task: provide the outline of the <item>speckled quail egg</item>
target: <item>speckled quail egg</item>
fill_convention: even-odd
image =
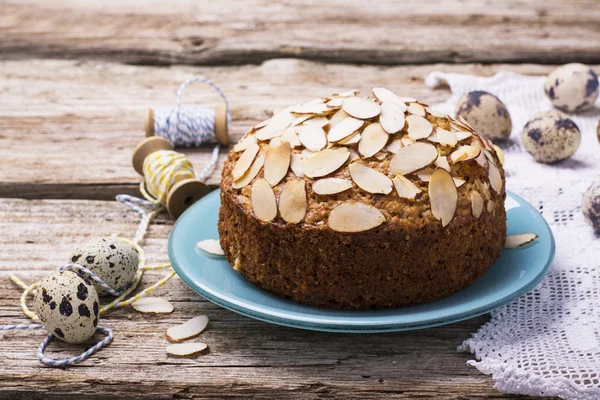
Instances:
[[[129,244],[122,240],[115,238],[102,238],[85,243],[73,252],[70,261],[73,263],[81,265],[89,269],[97,275],[112,288],[118,291],[122,289],[133,280],[138,267],[139,255],[137,251]],[[97,291],[100,296],[110,295],[107,291],[96,283],[94,283]]]
[[[597,181],[589,188],[584,196],[582,206],[582,210],[584,215],[592,225],[596,233],[600,235],[600,181]]]
[[[566,159],[572,156],[578,148],[580,144],[581,135],[579,129],[575,123],[564,114],[556,110],[552,110],[535,114],[524,127],[522,135],[522,142],[526,150],[534,157],[536,161],[543,163],[551,163]]]
[[[92,337],[98,324],[99,310],[99,304],[98,295],[91,282],[70,271],[54,271],[40,281],[34,300],[34,307],[38,316],[48,331],[58,338],[69,343],[81,343]]]
[[[483,91],[473,91],[466,94],[458,101],[456,111],[456,117],[463,119],[477,131],[481,135],[491,140],[503,140],[508,138],[512,129],[512,123],[509,112],[504,104],[495,96],[490,93]]]
[[[592,107],[599,93],[599,88],[598,77],[588,66],[578,63],[570,63],[562,66],[556,69],[547,76],[545,87],[545,92],[555,108],[570,113],[575,113],[583,111]]]

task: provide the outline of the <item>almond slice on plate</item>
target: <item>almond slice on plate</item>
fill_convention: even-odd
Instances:
[[[199,241],[196,243],[197,247],[210,255],[217,256],[223,256],[224,252],[220,245],[220,241],[213,239],[207,239],[205,240]]]
[[[391,141],[384,149],[390,153],[395,154],[400,150],[403,146],[401,139],[397,138]]]
[[[324,178],[314,182],[312,186],[312,190],[317,194],[322,195],[330,195],[340,193],[345,191],[353,187],[352,181],[346,179],[338,178]]]
[[[345,112],[351,116],[362,120],[367,119],[373,118],[380,114],[381,110],[380,106],[372,100],[367,98],[354,96],[356,97],[349,97],[345,98],[342,104],[342,108]]]
[[[438,127],[436,130],[438,140],[441,145],[454,147],[457,143],[457,139],[455,133],[450,131],[448,131]]]
[[[358,143],[361,139],[361,135],[359,132],[355,132],[349,136],[337,142],[338,145],[342,145],[346,146]]]
[[[428,188],[431,205],[431,210],[434,217],[442,222],[442,227],[447,226],[453,219],[456,211],[458,196],[455,184],[452,178],[448,172],[439,168],[434,171],[431,177]]]
[[[204,343],[196,342],[192,342],[188,343],[180,343],[168,345],[166,349],[167,354],[172,356],[179,357],[193,357],[198,355],[204,352],[208,349],[208,345]]]
[[[438,155],[438,156],[434,163],[435,166],[446,170],[446,171],[451,172],[451,168],[448,161],[446,156]]]
[[[407,107],[404,101],[397,95],[391,91],[385,88],[381,87],[375,87],[372,91],[375,98],[381,103],[392,103],[397,105],[403,112],[407,110]]]
[[[505,243],[504,248],[511,249],[519,247],[529,243],[537,239],[539,235],[532,233],[525,233],[523,234],[519,234],[507,235]]]
[[[257,139],[262,140],[268,140],[281,135],[284,129],[288,128],[296,119],[288,110],[284,110],[275,114],[269,121],[267,125],[259,130],[255,135]]]
[[[328,125],[330,130],[338,123],[345,119],[351,117],[347,113],[340,109],[334,114],[333,115],[329,121]]]
[[[287,129],[292,128],[299,125],[313,117],[312,115],[299,115],[301,116],[297,116]]]
[[[426,113],[425,108],[421,104],[415,103],[409,103],[407,107],[407,112],[410,114],[418,116],[425,117]]]
[[[421,193],[421,189],[420,189],[412,182],[403,176],[402,175],[398,175],[392,179],[393,182],[399,197],[414,200],[417,194]]]
[[[273,186],[277,185],[286,175],[289,168],[291,156],[291,148],[289,142],[284,142],[279,145],[274,147],[270,145],[266,152],[266,156],[264,164],[264,178]]]
[[[339,205],[331,211],[328,220],[328,225],[333,231],[351,233],[366,231],[374,228],[380,225],[386,221],[385,217],[380,210],[373,206],[358,202],[347,202]]]
[[[482,197],[478,192],[474,191],[471,194],[471,201],[472,215],[477,219],[481,216],[482,210],[483,212],[484,201]]]
[[[493,163],[489,163],[488,166],[488,177],[492,188],[496,193],[500,194],[503,186],[501,174],[498,168]]]
[[[325,176],[340,168],[348,159],[350,153],[347,148],[342,147],[338,148],[326,149],[314,154],[311,158],[306,158],[303,165],[303,173],[310,178],[315,178]]]
[[[162,298],[154,297],[143,297],[136,301],[131,304],[132,308],[139,312],[144,313],[166,314],[173,312],[173,305],[167,300]]]
[[[349,136],[355,132],[363,126],[364,121],[352,117],[348,117],[338,123],[330,129],[328,136],[328,142],[336,142],[341,140]]]
[[[263,221],[268,222],[274,219],[277,215],[277,207],[275,195],[271,186],[265,179],[258,179],[253,184],[251,190],[251,201],[253,212],[257,218]]]
[[[455,163],[468,161],[476,158],[480,154],[481,150],[479,147],[470,145],[465,145],[459,147],[454,151],[450,154],[449,158],[451,163]]]
[[[302,169],[305,157],[301,154],[292,154],[291,157],[290,167],[295,175],[299,178],[305,177],[304,176]]]
[[[384,148],[389,138],[388,134],[379,123],[374,123],[367,126],[362,132],[360,141],[358,145],[358,151],[365,159],[373,156]]]
[[[193,318],[180,325],[170,327],[167,331],[166,334],[167,339],[172,342],[179,342],[187,340],[195,337],[202,333],[206,327],[209,321],[207,316],[202,315]]]
[[[411,139],[416,140],[422,139],[426,138],[432,134],[433,128],[430,122],[424,118],[420,116],[414,115],[410,115],[405,119],[408,124],[408,135]]]
[[[356,162],[350,164],[349,171],[353,181],[362,189],[370,193],[387,194],[391,192],[392,188],[392,181],[385,175],[363,164]]]
[[[298,223],[303,219],[306,213],[307,206],[307,202],[305,186],[305,182],[302,180],[288,180],[285,184],[279,196],[279,209],[281,217],[288,223]]]
[[[401,107],[394,103],[384,102],[381,106],[381,112],[380,116],[379,121],[382,127],[387,133],[392,134],[396,133],[400,131],[404,128],[405,122],[405,117],[404,112]]]
[[[255,136],[249,136],[242,138],[235,146],[234,144],[233,151],[236,152],[240,152],[245,150],[252,144],[256,144],[257,140]]]
[[[311,151],[317,152],[323,149],[327,144],[327,140],[325,132],[321,127],[314,125],[305,125],[298,128],[298,138],[304,147]]]
[[[237,161],[233,169],[232,174],[234,180],[237,180],[243,176],[250,167],[255,158],[259,151],[259,147],[257,143],[250,143]]]
[[[259,154],[254,161],[249,169],[240,179],[233,181],[232,186],[235,189],[239,189],[244,187],[248,185],[258,174],[262,168],[264,164],[265,158],[264,154]]]
[[[401,149],[394,155],[390,162],[389,169],[390,173],[405,175],[428,166],[437,159],[438,155],[436,147],[428,143],[418,142]]]

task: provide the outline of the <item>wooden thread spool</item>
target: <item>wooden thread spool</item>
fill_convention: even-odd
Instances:
[[[229,145],[227,115],[227,107],[224,105],[220,105],[214,108],[215,120],[215,136],[218,142],[219,143],[226,146]],[[144,124],[146,137],[151,137],[155,136],[155,125],[154,110],[150,108],[146,110],[145,117],[145,122]]]
[[[210,192],[210,190],[207,184],[197,179],[185,179],[174,184],[170,189],[167,195],[166,204],[165,204],[170,215],[177,218],[188,208],[198,200]],[[147,156],[157,151],[164,150],[168,150],[173,151],[174,149],[170,142],[161,137],[153,136],[147,138],[137,145],[133,153],[132,160],[132,164],[136,172],[144,177],[143,164]]]

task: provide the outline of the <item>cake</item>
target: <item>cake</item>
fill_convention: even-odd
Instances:
[[[270,119],[253,126],[231,150],[223,168],[218,229],[222,248],[231,266],[246,279],[260,288],[277,296],[313,306],[341,309],[376,309],[415,305],[442,298],[469,285],[486,271],[500,255],[506,236],[504,172],[498,155],[492,143],[480,136],[465,122],[458,121],[436,111],[412,98],[401,97],[386,89],[377,87],[370,98],[353,91],[321,98],[276,112]]]

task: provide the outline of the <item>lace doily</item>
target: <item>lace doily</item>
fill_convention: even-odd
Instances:
[[[600,399],[600,238],[596,236],[580,210],[584,193],[593,182],[600,179],[600,146],[596,134],[596,128],[600,115],[600,100],[590,111],[569,117],[579,126],[582,135],[581,146],[571,158],[553,165],[538,164],[524,149],[520,139],[523,126],[534,113],[553,108],[543,91],[545,78],[503,73],[487,78],[451,73],[433,72],[426,77],[426,85],[434,87],[447,82],[453,94],[448,101],[435,106],[437,110],[453,115],[456,103],[462,94],[474,90],[484,90],[494,94],[506,104],[513,122],[513,130],[508,141],[500,145],[505,153],[505,169],[508,189],[522,196],[539,211],[551,227],[556,240],[556,258],[549,274],[535,289],[513,302],[493,311],[490,320],[459,347],[459,351],[471,351],[477,359],[467,362],[483,373],[492,375],[497,389],[508,393],[544,396],[558,396],[569,399]]]

